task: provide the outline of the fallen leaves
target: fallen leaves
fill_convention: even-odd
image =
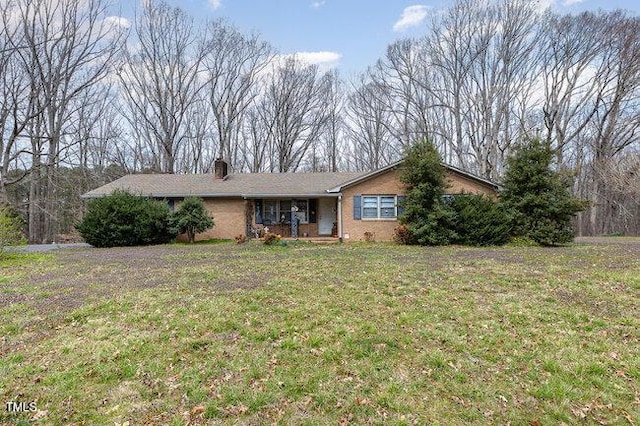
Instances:
[[[48,416],[48,411],[46,410],[37,410],[34,414],[32,418],[34,421],[40,420]]]
[[[195,416],[202,414],[206,411],[205,407],[201,405],[197,405],[193,407],[191,411],[191,414]]]
[[[7,394],[47,400],[41,424],[77,424],[87,412],[104,423],[193,425],[210,423],[281,424],[301,422],[335,424],[393,423],[417,419],[450,424],[468,415],[478,423],[505,424],[516,416],[522,425],[552,424],[556,414],[568,423],[631,423],[640,404],[634,373],[633,349],[637,341],[637,319],[628,313],[636,295],[631,287],[619,287],[615,294],[602,284],[604,279],[619,279],[606,272],[574,269],[540,249],[452,249],[369,246],[365,249],[356,246],[317,249],[310,247],[274,252],[248,247],[190,247],[184,254],[171,247],[160,249],[173,257],[168,260],[147,249],[133,251],[159,267],[146,272],[172,284],[139,292],[127,258],[118,259],[117,270],[97,258],[88,266],[104,268],[89,286],[79,281],[66,287],[70,295],[91,296],[96,303],[80,310],[81,320],[47,332],[53,346],[31,340],[21,326],[37,317],[26,311],[6,312],[2,318],[17,326],[10,338],[0,337],[0,347],[13,351],[19,341],[24,358],[8,380]],[[211,282],[189,281],[189,267],[208,273],[214,265],[219,277],[232,283],[266,278],[267,287],[221,293]],[[131,357],[129,387],[117,387],[123,381],[108,374],[119,369],[125,356]],[[482,257],[482,261],[461,269],[447,267],[468,255]],[[117,273],[133,283],[127,288],[106,286]],[[553,253],[570,253],[571,259],[590,256],[575,247],[564,247]],[[371,272],[365,280],[351,271],[365,263]],[[541,362],[550,355],[558,366],[545,370]],[[42,322],[56,324],[44,309]],[[595,294],[603,303],[590,303]],[[66,392],[64,386],[77,389],[77,393]],[[394,285],[400,273],[402,285]],[[70,261],[65,270],[76,268]]]

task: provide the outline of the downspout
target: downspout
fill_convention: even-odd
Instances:
[[[342,213],[342,196],[341,193],[338,197],[338,206],[337,210],[338,220],[338,232],[339,242],[343,242],[343,234]]]

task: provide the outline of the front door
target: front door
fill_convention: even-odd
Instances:
[[[318,201],[318,234],[324,236],[330,236],[332,233],[333,225],[336,220],[336,200],[333,198],[320,198]]]

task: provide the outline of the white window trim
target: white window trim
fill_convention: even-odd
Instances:
[[[390,194],[362,194],[361,197],[361,214],[360,216],[363,221],[398,221],[398,196]],[[381,198],[385,198],[389,197],[393,197],[394,201],[394,217],[381,217]],[[377,197],[377,217],[373,218],[369,218],[365,217],[364,212],[365,206],[364,198],[372,198]]]

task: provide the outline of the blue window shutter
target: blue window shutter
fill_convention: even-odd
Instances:
[[[354,220],[361,220],[361,196],[357,195],[353,197],[354,213],[354,217],[353,215]]]
[[[404,206],[405,196],[398,195],[397,198],[397,216],[400,217],[404,212]]]

